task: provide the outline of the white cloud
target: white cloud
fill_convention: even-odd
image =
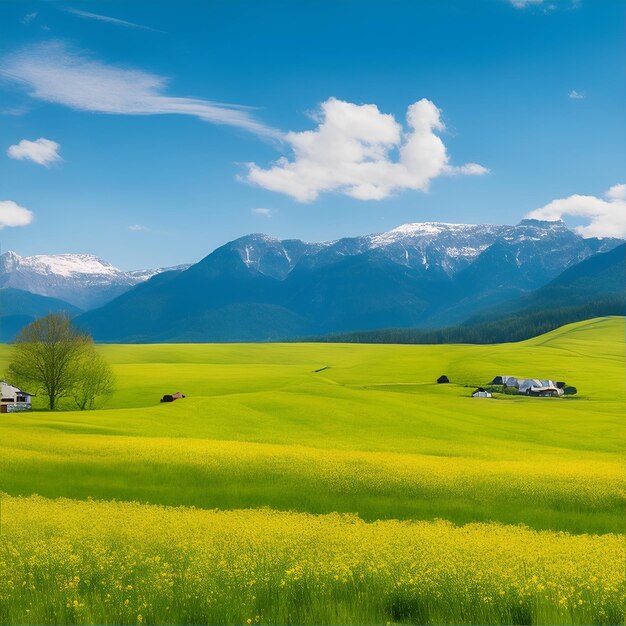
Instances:
[[[150,229],[147,227],[143,225],[139,224],[134,224],[129,226],[128,225],[128,230],[135,232],[149,231]]]
[[[33,216],[32,212],[14,202],[9,200],[0,201],[0,228],[9,227],[24,226],[29,224],[33,221]]]
[[[475,163],[467,163],[461,166],[450,166],[446,172],[450,174],[475,175],[483,175],[488,173],[491,171],[489,169],[479,164]]]
[[[579,92],[575,90],[571,90],[568,95],[569,98],[577,100],[586,98],[586,94],[582,92]]]
[[[411,105],[407,112],[408,131],[392,115],[381,113],[374,104],[359,105],[331,98],[323,103],[313,118],[319,123],[315,130],[288,133],[285,137],[294,154],[293,160],[282,157],[267,170],[249,162],[245,180],[266,189],[286,194],[302,202],[315,200],[321,192],[335,192],[363,200],[382,199],[402,189],[427,190],[431,180],[441,175],[484,174],[489,170],[477,164],[470,163],[457,167],[450,165],[445,145],[436,133],[444,130],[439,109],[429,100],[423,99]]]
[[[156,32],[162,32],[153,28],[112,17],[71,8],[63,8],[64,11],[82,18],[105,22],[124,27],[140,29]]]
[[[275,213],[276,212],[272,209],[268,208],[254,208],[253,210],[252,208],[252,213],[258,215],[268,218],[272,217]]]
[[[626,184],[618,184],[609,188],[605,193],[605,197],[612,201],[621,201],[626,200]]]
[[[611,237],[626,238],[626,184],[616,184],[604,193],[604,199],[593,196],[579,195],[573,195],[566,198],[554,200],[543,207],[528,213],[526,217],[551,221],[560,219],[565,215],[588,218],[590,224],[583,226],[579,226],[575,230],[584,237]]]
[[[265,137],[281,138],[280,132],[256,120],[245,107],[214,102],[197,98],[164,96],[167,78],[139,70],[120,68],[106,64],[69,49],[62,42],[52,42],[29,47],[0,60],[0,76],[13,80],[26,86],[34,99],[63,105],[79,110],[110,114],[143,115],[170,114],[190,115],[212,123],[235,126]]]
[[[34,141],[26,140],[21,140],[18,144],[12,145],[7,149],[7,154],[10,158],[18,160],[29,160],[41,165],[47,166],[52,163],[63,160],[59,154],[60,145],[56,142],[45,138],[40,138]]]

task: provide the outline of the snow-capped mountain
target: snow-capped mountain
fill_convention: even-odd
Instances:
[[[415,223],[403,225],[387,232],[320,243],[307,243],[297,240],[282,240],[262,234],[256,234],[245,236],[225,245],[237,251],[246,266],[268,276],[282,280],[299,264],[309,268],[320,267],[332,264],[344,258],[375,251],[397,264],[412,268],[430,269],[437,266],[450,276],[471,262],[499,236],[505,234],[510,227],[435,223]]]
[[[78,254],[38,255],[24,257],[10,251],[0,256],[0,288],[14,288],[44,296],[58,298],[85,310],[101,306],[140,282],[147,280],[156,274],[171,269],[184,269],[189,266],[126,272],[92,255]]]
[[[451,224],[435,222],[405,224],[387,232],[320,243],[307,243],[297,240],[282,240],[262,234],[247,235],[224,246],[236,251],[246,266],[270,277],[283,280],[296,266],[314,268],[332,264],[346,257],[369,253],[381,256],[396,264],[420,271],[441,272],[450,278],[470,265],[496,242],[500,242],[515,256],[518,267],[540,254],[542,259],[534,259],[545,265],[554,275],[572,263],[580,261],[597,252],[605,251],[618,244],[618,240],[584,239],[572,231],[561,221],[522,220],[518,225],[501,225]]]
[[[375,328],[431,326],[455,322],[543,286],[570,267],[595,254],[614,248],[621,241],[609,239],[585,239],[567,228],[564,223],[526,220],[514,226],[429,223],[408,224],[384,233],[311,244],[296,240],[281,240],[262,234],[249,235],[223,245],[185,271],[152,278],[98,310],[83,315],[76,321],[101,341],[240,341],[277,339]]]

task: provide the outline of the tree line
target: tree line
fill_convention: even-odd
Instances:
[[[520,312],[496,320],[471,322],[439,329],[394,328],[338,334],[310,339],[319,342],[364,343],[431,344],[464,343],[484,344],[514,342],[525,340],[548,332],[566,324],[607,315],[626,315],[626,303],[624,297],[609,297],[582,305]]]

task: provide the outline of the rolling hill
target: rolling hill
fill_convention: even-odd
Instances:
[[[539,529],[606,532],[622,528],[622,511],[613,492],[623,480],[621,435],[606,436],[620,421],[624,401],[623,316],[576,323],[517,344],[421,346],[302,344],[197,344],[105,345],[98,348],[117,374],[117,390],[106,406],[94,412],[68,411],[11,415],[0,420],[0,468],[4,492],[84,499],[89,497],[224,509],[264,506],[315,513],[356,512],[365,519],[442,517],[460,523],[479,520],[524,523]],[[563,380],[578,387],[579,395],[562,400],[506,396],[487,402],[471,398],[471,391],[501,373]],[[169,406],[158,403],[161,395],[181,390],[188,397]],[[445,372],[452,384],[438,386],[434,380]],[[0,347],[0,366],[6,362],[8,347]],[[530,475],[536,483],[530,492],[523,487]]]

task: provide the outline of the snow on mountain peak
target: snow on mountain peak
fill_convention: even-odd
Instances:
[[[12,251],[8,251],[0,256],[0,272],[7,272],[14,271],[19,265],[21,258],[18,254]]]
[[[389,231],[376,235],[371,236],[370,240],[373,247],[383,246],[405,238],[424,238],[435,237],[443,233],[459,233],[465,231],[471,232],[478,228],[483,228],[473,224],[451,224],[439,222],[420,222],[401,225]]]
[[[388,232],[411,235],[414,234],[438,234],[444,231],[456,231],[472,229],[476,228],[477,225],[473,224],[464,224],[437,222],[416,222],[414,223],[408,223],[397,227]]]
[[[52,274],[67,278],[78,275],[105,276],[115,277],[124,273],[107,262],[106,262],[93,255],[79,254],[60,254],[56,255],[36,255],[28,257],[22,257],[20,260],[20,267],[28,268],[48,274]]]
[[[423,222],[421,223],[410,223],[399,226],[389,231],[376,235],[370,236],[369,243],[372,248],[380,248],[405,242],[409,245],[420,245],[441,240],[443,245],[445,239],[454,238],[455,242],[451,247],[451,251],[458,250],[471,255],[477,250],[482,247],[478,241],[469,241],[493,233],[498,227],[469,224],[451,224],[439,222]],[[465,245],[459,246],[461,239]]]
[[[152,270],[136,272],[125,272],[93,255],[85,254],[45,254],[22,257],[14,252],[8,252],[0,256],[0,287],[12,287],[45,296],[57,297],[83,309],[93,308],[100,305],[163,270]]]

